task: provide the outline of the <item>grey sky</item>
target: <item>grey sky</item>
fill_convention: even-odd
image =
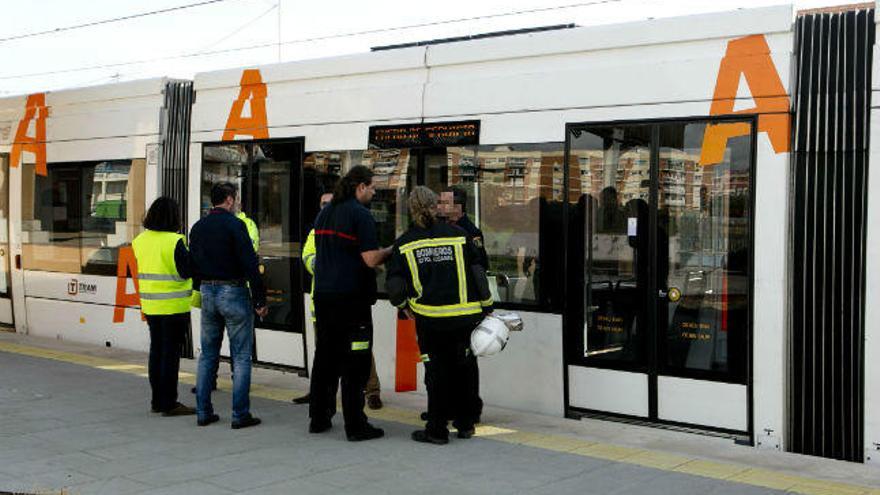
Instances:
[[[513,3],[509,0],[445,0],[438,2],[403,0],[342,1],[260,0],[227,0],[220,3],[106,25],[0,43],[0,95],[18,94],[166,75],[189,78],[196,72],[367,51],[373,46],[509,29],[566,23],[596,25],[786,3],[780,0],[533,0]],[[87,2],[64,0],[0,0],[4,28],[0,32],[2,38],[196,2],[196,0],[91,0]],[[290,41],[355,32],[592,2],[603,3],[541,12],[302,43]],[[161,58],[157,61],[104,68],[25,77],[21,75]],[[270,43],[274,46],[197,57],[169,58],[196,52],[213,51]],[[852,3],[846,0],[795,0],[798,9]],[[278,50],[279,32],[283,45]]]

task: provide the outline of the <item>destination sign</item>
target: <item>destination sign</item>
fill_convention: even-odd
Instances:
[[[458,146],[479,145],[480,120],[467,121],[379,126],[370,126],[369,137],[369,146],[383,148],[402,148]]]

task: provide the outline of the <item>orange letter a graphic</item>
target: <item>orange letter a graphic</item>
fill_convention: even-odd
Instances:
[[[133,250],[129,245],[118,249],[117,276],[117,283],[115,303],[113,317],[113,323],[120,323],[125,321],[125,308],[140,305],[138,277],[137,263],[134,255]],[[126,292],[126,285],[129,272],[134,282],[135,292],[130,294]]]
[[[250,135],[254,139],[268,139],[269,135],[268,130],[266,107],[267,87],[262,81],[260,71],[256,69],[247,69],[243,71],[240,83],[240,91],[238,97],[233,103],[222,138],[223,141],[229,141],[234,139],[236,135]],[[243,116],[245,102],[250,102],[251,117]]]
[[[790,148],[790,101],[770,54],[770,50],[764,35],[753,35],[729,41],[725,55],[720,64],[710,112],[711,116],[738,114],[758,114],[758,131],[767,133],[775,153],[788,152]],[[735,123],[709,125],[705,131],[700,163],[705,166],[719,163],[723,161],[728,139],[748,134],[749,126],[745,124]],[[745,78],[756,106],[750,109],[733,111],[741,78]]]
[[[28,152],[35,155],[36,173],[43,176],[47,176],[46,147],[46,120],[48,112],[45,102],[45,93],[38,93],[27,96],[25,114],[19,123],[11,149],[10,164],[13,168],[20,165],[22,152]],[[31,121],[35,121],[35,136],[27,136]]]

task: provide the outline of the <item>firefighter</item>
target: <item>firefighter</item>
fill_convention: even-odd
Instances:
[[[468,241],[475,246],[477,254],[477,263],[481,265],[485,271],[489,272],[489,261],[485,246],[483,233],[469,218],[467,212],[467,192],[459,187],[440,193],[438,208],[438,216],[450,224],[463,230],[467,235]],[[483,402],[479,394],[479,371],[478,364],[474,364],[469,377],[475,388],[474,402],[472,406],[475,423],[480,423],[483,406]],[[427,414],[422,412],[422,419],[427,421]]]
[[[353,168],[337,183],[331,203],[319,213],[314,227],[316,245],[314,298],[316,322],[314,359],[310,388],[310,433],[323,433],[332,427],[331,419],[335,412],[336,391],[341,377],[343,414],[347,439],[351,441],[371,440],[384,436],[384,431],[371,425],[363,411],[365,403],[364,391],[370,375],[373,325],[371,308],[377,298],[375,267],[384,264],[392,248],[380,248],[374,219],[367,206],[375,193],[372,170],[359,164]]]
[[[476,360],[469,347],[470,335],[485,314],[492,311],[492,301],[485,272],[479,261],[479,253],[463,231],[437,219],[437,195],[425,186],[417,186],[410,195],[408,205],[412,226],[394,243],[386,284],[391,303],[415,318],[418,342],[425,369],[425,384],[428,395],[427,423],[425,429],[412,432],[412,440],[441,445],[449,442],[447,423],[451,417],[461,439],[471,438],[475,431],[473,405],[476,399],[476,387],[471,379]]]

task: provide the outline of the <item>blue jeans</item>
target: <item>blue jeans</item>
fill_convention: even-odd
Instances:
[[[254,312],[248,288],[228,285],[206,285],[201,286],[202,301],[201,320],[201,352],[198,363],[197,382],[197,409],[198,419],[207,419],[214,413],[211,401],[212,384],[215,383],[224,326],[227,330],[232,360],[234,364],[232,418],[233,423],[249,416],[249,394],[254,336]]]

